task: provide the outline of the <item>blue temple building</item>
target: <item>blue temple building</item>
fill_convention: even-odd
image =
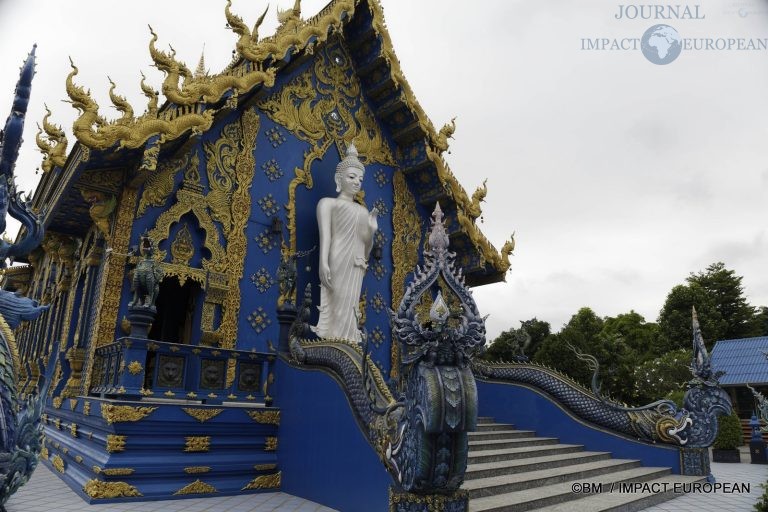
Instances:
[[[15,330],[20,393],[33,393],[47,362],[54,365],[44,415],[43,461],[87,502],[183,498],[282,490],[346,511],[425,510],[428,505],[496,493],[476,482],[486,475],[476,467],[470,490],[435,498],[392,491],[391,483],[409,479],[398,468],[398,454],[420,450],[399,445],[397,428],[414,410],[403,397],[406,338],[452,331],[475,350],[485,341],[484,323],[465,288],[504,280],[514,239],[496,249],[477,227],[486,186],[467,194],[442,158],[455,127],[450,123],[437,130],[420,106],[399,67],[378,0],[334,0],[313,17],[302,18],[299,3],[279,13],[280,25],[273,36],[258,38],[259,18],[253,30],[226,5],[223,16],[238,38],[232,62],[217,75],[188,69],[153,31],[148,47],[152,63],[166,75],[159,92],[142,80],[147,106],[130,106],[113,85],[108,94],[121,117],[107,122],[73,64],[64,84],[70,102],[78,111],[71,148],[63,130],[46,115],[36,142],[44,153],[43,176],[31,202],[44,221],[45,239],[21,264],[5,270],[3,286],[48,306],[39,318]],[[454,368],[434,370],[445,353],[427,353],[424,374],[438,375],[447,401],[426,403],[447,427],[417,427],[461,441],[418,469],[442,486],[440,472],[451,465],[453,493],[462,482],[467,464],[467,432],[477,428],[480,441],[504,449],[536,431],[544,439],[522,439],[522,453],[543,453],[560,438],[556,458],[583,448],[633,460],[628,466],[663,466],[666,472],[704,477],[710,473],[707,450],[716,432],[715,416],[731,409],[711,370],[701,337],[695,338],[694,378],[683,410],[666,401],[634,409],[614,403],[551,369],[528,363],[471,363],[464,353]],[[353,144],[367,170],[357,202],[380,213],[359,301],[360,324],[365,326],[365,352],[355,345],[302,339],[317,320],[319,303],[317,203],[335,194],[334,171]],[[434,280],[417,294],[411,283],[426,279],[426,268],[434,269]],[[461,420],[450,409],[463,400]],[[618,472],[605,464],[594,475]],[[444,227],[438,253],[433,237]]]

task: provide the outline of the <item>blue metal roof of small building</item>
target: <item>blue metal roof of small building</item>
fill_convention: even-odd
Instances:
[[[762,352],[768,352],[768,337],[755,337],[751,338],[724,340],[717,341],[712,351],[712,365],[714,370],[727,372],[719,380],[721,385],[768,384],[768,360]]]

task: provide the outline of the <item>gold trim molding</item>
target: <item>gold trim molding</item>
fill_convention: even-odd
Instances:
[[[270,424],[279,426],[280,422],[280,410],[256,411],[251,411],[247,410],[245,411],[252,420],[258,423],[263,424]]]
[[[202,423],[211,419],[215,417],[224,411],[224,409],[209,409],[193,408],[183,407],[182,410],[187,414],[198,421]]]
[[[210,494],[218,492],[215,487],[202,481],[198,479],[193,482],[185,486],[173,493],[173,495],[205,494]]]
[[[136,422],[142,420],[155,411],[159,407],[125,406],[101,403],[101,412],[102,416],[107,423],[110,424],[121,422]]]
[[[240,490],[270,489],[279,488],[281,484],[281,473],[280,471],[276,473],[268,475],[261,475],[256,477]]]
[[[91,479],[84,485],[83,490],[89,497],[96,499],[110,499],[126,497],[138,497],[143,496],[136,487],[124,482],[106,482],[95,479]]]

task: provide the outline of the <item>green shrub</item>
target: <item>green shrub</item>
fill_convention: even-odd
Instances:
[[[759,500],[755,503],[754,508],[756,512],[768,512],[768,481],[766,484],[762,484],[761,487],[763,487],[764,491]]]
[[[740,421],[736,413],[726,416],[720,416],[717,418],[718,424],[718,433],[713,445],[714,449],[734,449],[743,444],[743,435]]]
[[[671,400],[677,404],[678,408],[683,408],[683,402],[685,391],[681,390],[676,390],[674,391],[670,391],[665,397],[665,399]]]

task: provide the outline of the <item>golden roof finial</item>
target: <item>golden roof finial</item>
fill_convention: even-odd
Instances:
[[[44,156],[41,166],[44,172],[50,172],[54,167],[58,167],[62,168],[66,162],[66,151],[68,142],[65,134],[62,128],[49,122],[49,117],[52,115],[50,109],[45,105],[46,113],[42,121],[43,127],[38,124],[38,132],[36,136],[36,141],[39,149]],[[44,130],[47,137],[41,137]]]
[[[153,117],[157,115],[158,111],[158,101],[159,93],[150,86],[145,83],[146,78],[142,71],[140,72],[142,78],[140,83],[140,87],[143,93],[148,99],[147,110],[146,109],[147,114]]]
[[[116,109],[123,114],[121,118],[116,121],[119,123],[127,123],[131,121],[134,113],[133,109],[126,99],[126,98],[115,93],[116,84],[115,84],[108,75],[108,81],[110,82],[109,97]]]
[[[250,30],[241,17],[231,12],[231,0],[227,0],[225,7],[225,15],[228,27],[235,33],[240,36],[236,45],[236,49],[239,54],[252,62],[260,62],[263,56],[256,53],[258,38],[258,30],[262,23],[269,9],[269,4],[263,14],[259,17],[254,25],[253,30]]]
[[[202,78],[208,75],[208,73],[205,67],[204,54],[205,48],[205,44],[203,44],[203,49],[196,69],[192,77],[196,79]]]

